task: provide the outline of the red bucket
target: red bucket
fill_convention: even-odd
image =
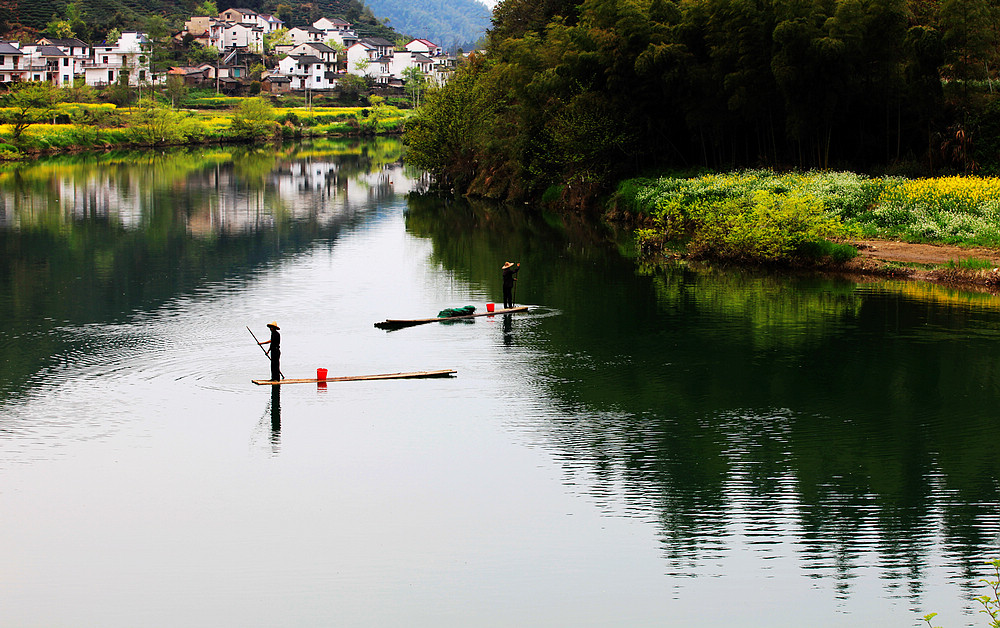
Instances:
[[[495,308],[495,304],[493,303],[487,303],[486,306],[487,312],[494,312]]]
[[[325,368],[317,368],[317,379],[319,380],[323,380],[327,379],[328,370]]]

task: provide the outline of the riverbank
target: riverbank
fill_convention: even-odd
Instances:
[[[777,173],[765,169],[694,176],[622,181],[609,208],[609,215],[630,217],[636,225],[640,253],[654,256],[678,246],[692,259],[714,259],[730,263],[816,269],[859,276],[892,277],[992,289],[1000,283],[1000,192],[1000,178],[953,175],[919,180],[900,177],[870,177],[848,172]]]
[[[858,248],[858,256],[842,265],[837,271],[853,275],[890,278],[958,285],[974,289],[1000,293],[1000,250],[986,247],[963,247],[940,244],[911,243],[885,240],[862,240],[851,243]],[[965,267],[971,260],[980,266],[989,261],[989,267],[975,268]]]
[[[323,137],[351,137],[401,135],[406,121],[413,112],[388,105],[374,96],[371,105],[343,107],[275,107],[262,98],[229,98],[224,101],[230,108],[215,107],[208,109],[176,108],[151,100],[134,107],[120,107],[107,103],[63,102],[53,106],[42,122],[37,111],[31,114],[31,123],[18,127],[10,122],[15,116],[10,107],[0,107],[0,161],[20,161],[33,159],[39,156],[95,150],[207,145],[223,143],[276,141]]]

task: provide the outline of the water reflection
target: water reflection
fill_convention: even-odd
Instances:
[[[636,268],[626,237],[583,220],[525,209],[412,197],[403,218],[402,200],[383,202],[410,185],[391,146],[333,142],[267,151],[186,151],[59,160],[3,170],[0,297],[9,322],[0,332],[0,430],[6,458],[28,460],[35,485],[5,479],[4,491],[29,517],[75,498],[103,497],[107,513],[148,494],[147,512],[102,520],[83,544],[69,547],[34,589],[42,598],[62,584],[63,565],[169,566],[210,579],[218,572],[189,569],[194,554],[227,573],[263,548],[256,541],[281,528],[287,541],[267,557],[290,598],[318,583],[336,583],[316,596],[332,609],[328,617],[289,615],[296,624],[323,624],[354,603],[359,617],[380,611],[364,603],[376,589],[413,616],[430,616],[441,600],[412,593],[416,582],[476,607],[485,588],[509,600],[555,582],[535,603],[548,609],[567,576],[604,595],[611,573],[622,573],[612,611],[644,605],[633,617],[660,619],[696,586],[709,592],[688,604],[699,620],[722,594],[740,607],[721,626],[775,611],[754,597],[764,588],[787,603],[820,590],[860,618],[897,597],[916,609],[944,575],[975,592],[982,560],[999,552],[1000,470],[996,450],[1000,310],[994,298],[904,284],[873,284],[692,266]],[[409,382],[264,389],[246,381],[269,372],[243,325],[259,323],[291,315],[286,370],[326,366],[349,373],[457,366],[462,375],[447,382]],[[523,263],[516,299],[532,312],[383,334],[370,325],[385,315],[433,314],[442,307],[496,301],[502,292],[498,266],[511,257]],[[32,537],[24,566],[94,518],[83,515]],[[170,597],[209,591],[234,608],[272,596],[266,577],[260,597],[203,581]],[[124,537],[166,538],[175,535],[179,511],[192,525],[159,555],[147,545],[116,548]],[[71,449],[73,469],[48,464],[59,447]],[[491,576],[484,588],[454,569]],[[49,481],[53,473],[81,477],[80,485]],[[540,562],[561,567],[559,573],[532,571]],[[593,558],[603,550],[616,559],[605,563]]]
[[[422,186],[422,179],[405,176],[401,163],[402,145],[394,139],[375,142],[321,141],[286,146],[279,150],[238,147],[182,149],[167,151],[116,151],[99,155],[74,155],[0,166],[0,306],[5,313],[5,327],[0,333],[0,394],[9,394],[24,386],[33,376],[77,351],[73,339],[60,331],[64,327],[125,321],[138,312],[147,312],[183,295],[264,269],[323,240],[331,241],[379,206],[380,201]]]
[[[281,386],[277,385],[272,385],[270,399],[270,417],[271,421],[270,442],[273,454],[276,456],[280,449],[281,415],[280,400]]]
[[[872,568],[899,587],[898,595],[918,600],[928,570],[940,551],[946,563],[958,565],[966,587],[973,591],[984,560],[1000,552],[1000,462],[994,440],[1000,424],[994,401],[1000,396],[1000,306],[996,297],[908,283],[858,284],[849,280],[680,265],[634,269],[613,232],[576,225],[572,219],[484,206],[411,202],[406,227],[434,243],[434,258],[486,290],[498,290],[492,277],[494,261],[519,248],[524,269],[538,269],[522,287],[523,300],[565,310],[565,315],[531,333],[535,351],[522,377],[538,383],[553,400],[542,422],[532,427],[565,468],[566,480],[612,512],[645,518],[654,513],[670,573],[681,576],[726,575],[721,557],[741,547],[765,560],[798,555],[811,576],[835,580],[840,597],[847,597],[859,576]],[[504,320],[504,345],[510,348],[509,326]],[[599,295],[589,288],[601,277]]]

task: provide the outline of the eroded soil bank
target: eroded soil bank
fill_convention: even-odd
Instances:
[[[886,277],[962,285],[992,292],[1000,292],[1000,250],[977,247],[962,247],[939,244],[918,244],[892,241],[865,240],[852,243],[858,247],[859,255],[844,266],[844,271],[853,274]],[[975,270],[958,267],[958,262],[969,259],[988,260],[993,263],[990,268]],[[953,267],[947,266],[954,261]]]

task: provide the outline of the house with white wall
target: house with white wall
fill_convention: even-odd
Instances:
[[[306,27],[296,27],[292,28],[287,31],[289,39],[293,45],[298,45],[303,43],[318,42],[326,42],[325,32],[312,26]]]
[[[254,10],[243,8],[231,8],[220,12],[219,19],[226,22],[236,23],[248,26],[254,26],[258,25],[258,13]]]
[[[322,60],[325,64],[329,64],[328,70],[335,70],[335,65],[337,62],[337,51],[330,47],[324,43],[314,42],[297,45],[288,50],[286,54],[293,55],[312,55],[317,57]]]
[[[191,18],[185,22],[185,33],[191,35],[193,41],[204,47],[213,47],[220,51],[224,49],[224,30],[226,22],[210,16],[197,16]]]
[[[338,18],[329,19],[324,17],[314,22],[312,27],[323,32],[323,37],[322,41],[328,43],[332,41],[342,46],[346,49],[358,41],[358,37],[350,23]]]
[[[91,46],[76,38],[58,38],[42,37],[35,42],[40,45],[49,45],[57,47],[66,54],[81,60],[89,59]]]
[[[426,56],[438,56],[444,54],[443,48],[426,39],[413,39],[404,46],[406,51],[420,53]]]
[[[129,74],[129,83],[133,85],[148,82],[157,82],[150,70],[149,55],[150,43],[145,34],[137,32],[124,32],[116,43],[93,46],[93,58],[83,65],[86,85],[101,86],[115,83],[123,73]]]
[[[359,41],[347,49],[346,53],[347,63],[347,71],[350,73],[365,76],[370,76],[374,77],[377,73],[377,69],[372,66],[378,58],[376,54],[377,50],[374,46],[367,44],[363,41]]]
[[[278,74],[289,77],[291,90],[329,90],[335,88],[337,75],[333,70],[329,68],[329,64],[318,57],[310,54],[290,55],[279,61],[278,68]]]
[[[45,82],[58,87],[72,86],[77,70],[77,59],[63,52],[59,48],[49,45],[29,44],[21,47],[23,54],[27,80],[38,82]]]
[[[265,34],[273,32],[284,26],[284,22],[275,16],[268,14],[258,14],[258,25],[262,27]]]
[[[395,52],[390,59],[391,59],[388,70],[389,75],[394,78],[402,78],[404,70],[413,67],[417,68],[422,74],[430,76],[433,71],[434,65],[433,60],[422,53],[412,52]]]
[[[257,25],[248,25],[240,23],[226,22],[223,28],[223,50],[230,50],[236,48],[242,48],[258,54],[263,51],[263,28]]]
[[[24,53],[19,47],[17,42],[0,41],[0,84],[7,84],[26,80],[25,75]]]

